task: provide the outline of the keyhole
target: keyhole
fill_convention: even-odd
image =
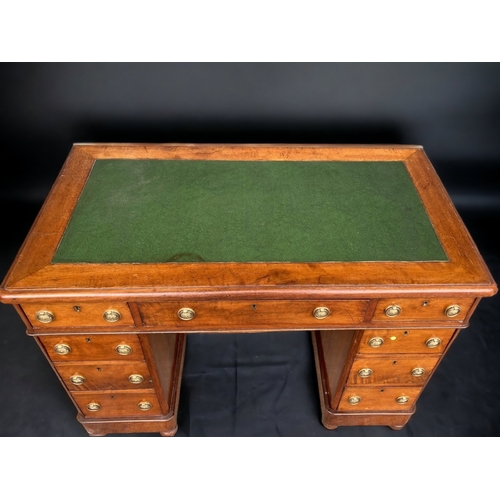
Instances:
[[[76,312],[80,312],[81,310],[80,306],[73,306],[74,311]]]
[[[102,368],[98,367],[95,369],[100,372],[102,370],[100,369]]]
[[[255,304],[254,305],[253,303],[252,308],[254,311],[257,307],[257,305]]]
[[[404,334],[405,336],[409,334],[409,331],[404,331]]]
[[[397,362],[398,361],[393,361],[392,365],[393,364],[394,366]]]

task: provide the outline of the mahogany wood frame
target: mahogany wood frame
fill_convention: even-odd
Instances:
[[[447,291],[464,296],[490,296],[497,291],[491,276],[431,164],[420,146],[222,145],[191,145],[171,144],[161,145],[113,144],[93,145],[75,144],[43,207],[4,282],[0,298],[11,303],[34,301],[44,298],[126,298],[130,300],[162,298],[214,299],[218,298],[277,299],[347,297],[381,297],[394,295],[396,290],[399,296],[437,296]],[[51,264],[52,258],[96,159],[135,159],[299,161],[403,161],[417,189],[431,222],[448,257],[449,262],[339,262],[317,263],[163,263],[145,264]]]
[[[185,301],[230,307],[240,307],[246,301],[266,301],[269,307],[274,302],[284,309],[290,303],[344,300],[364,301],[366,307],[359,319],[351,324],[329,322],[314,324],[313,342],[324,426],[331,429],[339,425],[387,425],[399,430],[415,412],[415,405],[400,411],[341,412],[337,408],[364,329],[401,329],[406,322],[392,319],[373,320],[381,300],[398,299],[462,299],[466,305],[460,318],[446,318],[430,315],[410,318],[411,329],[454,328],[465,328],[480,299],[497,293],[497,286],[421,146],[277,145],[98,144],[75,144],[14,262],[0,288],[0,301],[13,304],[32,336],[55,335],[61,332],[61,326],[34,326],[29,320],[30,306],[23,310],[21,305],[80,301],[88,303],[122,302],[128,306],[134,325],[105,327],[68,325],[63,329],[68,335],[138,333],[163,411],[163,417],[91,419],[79,414],[78,419],[92,436],[116,432],[159,432],[164,435],[175,435],[186,332],[242,332],[303,329],[313,324],[300,319],[278,325],[275,320],[254,325],[246,322],[243,313],[241,325],[219,323],[215,315],[203,329],[187,324],[146,324],[140,306],[149,302],[168,302],[175,304]],[[52,264],[52,260],[95,161],[101,159],[243,160],[268,161],[403,161],[449,261],[403,262],[241,263],[183,263],[177,262],[146,264]],[[340,329],[338,353],[325,356],[318,330]],[[164,332],[176,332],[179,340],[174,354],[159,341]],[[336,374],[334,381],[328,381],[327,372]]]

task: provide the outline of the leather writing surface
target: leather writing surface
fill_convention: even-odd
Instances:
[[[341,261],[443,261],[447,259],[403,162],[353,162],[130,160],[97,160],[77,204],[54,258],[53,263],[87,262],[92,263],[205,262],[318,262]]]

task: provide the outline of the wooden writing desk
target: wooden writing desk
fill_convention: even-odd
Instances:
[[[480,298],[496,294],[496,286],[421,146],[330,146],[75,144],[55,184],[0,289],[0,300],[13,304],[79,410],[77,418],[91,435],[134,432],[156,432],[172,436],[177,430],[177,412],[187,332],[249,332],[312,330],[323,424],[330,430],[340,425],[386,425],[399,430],[414,412],[416,401],[460,329],[465,328]]]

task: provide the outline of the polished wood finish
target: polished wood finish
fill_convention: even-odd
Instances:
[[[374,322],[403,322],[407,324],[414,322],[439,321],[445,321],[462,322],[467,318],[468,313],[474,302],[474,299],[460,298],[414,298],[409,299],[403,298],[385,298],[378,301],[372,320]],[[392,317],[388,317],[384,310],[392,305],[397,305],[401,307],[401,312],[398,316]],[[448,317],[445,313],[446,308],[456,304],[460,306],[461,311],[456,317]]]
[[[162,415],[161,409],[159,403],[153,390],[145,391],[116,391],[91,391],[74,393],[73,397],[77,404],[82,414],[87,417],[97,417],[101,418],[112,417],[132,416],[141,417],[146,414],[152,416]],[[93,412],[88,410],[87,405],[94,402],[98,403],[102,407],[97,411]],[[139,408],[139,403],[149,402],[152,406],[149,410],[144,411]]]
[[[386,425],[399,430],[415,412],[415,402],[460,329],[465,328],[480,299],[496,294],[496,285],[421,146],[111,144],[75,144],[0,289],[0,301],[14,305],[30,334],[35,337],[78,410],[78,420],[92,436],[114,433],[158,432],[165,436],[175,434],[187,332],[219,333],[311,329],[313,341],[323,424],[331,430],[340,425]],[[197,263],[52,264],[53,257],[94,164],[97,159],[253,160],[258,161],[403,161],[448,259],[437,262],[325,262]],[[124,379],[131,368],[144,374],[144,385],[129,387]],[[104,321],[103,312],[109,309],[118,310],[122,318],[114,324]],[[197,313],[191,321],[182,321],[176,312],[186,306]],[[44,324],[35,318],[39,310],[51,311],[55,320]],[[315,307],[329,307],[331,315],[319,320],[312,315]],[[74,373],[86,376],[85,383],[77,386],[67,381]],[[445,314],[446,307],[459,304],[462,312],[453,318]],[[390,318],[384,311],[393,304],[401,307],[401,314]],[[416,365],[425,369],[425,375],[415,378],[410,373]],[[130,346],[131,352],[121,356],[115,349],[120,345]],[[368,378],[359,377],[359,370],[367,367],[373,370]],[[148,400],[153,408],[143,412],[138,405]],[[395,398],[407,395],[410,401],[400,406]],[[94,402],[101,406],[95,413],[88,410],[87,405]],[[371,338],[383,339],[379,347],[370,347]],[[426,343],[431,338],[441,339],[432,349]],[[361,398],[357,405],[349,404],[348,399],[353,396]]]
[[[421,391],[421,387],[389,387],[385,388],[361,387],[347,387],[344,391],[338,406],[338,411],[348,411],[352,412],[365,411],[369,411],[373,412],[380,411],[397,411],[406,410],[412,407]],[[396,399],[401,396],[405,396],[409,398],[408,403],[402,404],[398,404]],[[354,396],[360,397],[359,403],[355,405],[350,404],[348,399]]]
[[[353,363],[347,381],[347,385],[395,385],[399,386],[404,385],[423,385],[430,376],[434,368],[439,360],[439,356],[419,356],[403,357],[403,355],[384,358],[370,358],[357,357]],[[414,376],[411,372],[416,368],[421,368],[426,371],[420,376]],[[364,372],[358,373],[364,369],[368,369],[372,370],[371,375],[363,377]]]
[[[365,355],[374,355],[403,353],[424,354],[441,354],[444,350],[455,332],[455,329],[421,329],[407,328],[409,329],[381,330],[366,330],[363,334],[359,346],[359,353]],[[442,342],[434,348],[430,348],[426,345],[426,341],[431,338],[439,338]],[[383,343],[378,347],[370,347],[370,340],[376,337],[382,339]]]
[[[148,389],[153,388],[153,383],[149,370],[145,361],[128,362],[124,361],[119,361],[99,363],[93,362],[67,363],[60,362],[53,364],[69,391],[89,391],[112,390],[127,390]],[[129,377],[134,374],[143,376],[143,382],[134,384],[130,381]],[[76,375],[84,377],[85,381],[80,385],[75,385],[70,379]]]
[[[106,302],[78,302],[74,303],[60,302],[28,303],[21,305],[34,330],[41,329],[95,327],[102,329],[121,329],[127,326],[134,326],[134,321],[126,303],[115,301],[110,301]],[[54,315],[54,320],[50,323],[43,323],[37,320],[36,315],[38,311],[51,311]],[[118,311],[121,317],[118,321],[112,322],[106,321],[103,315],[108,310]]]
[[[328,327],[340,325],[355,325],[362,322],[367,305],[367,301],[349,301],[343,300],[333,301],[326,300],[322,301],[235,301],[231,302],[207,301],[189,301],[161,303],[152,302],[138,304],[144,326],[172,330],[199,331],[221,330],[258,329],[270,330],[277,329],[302,329],[323,326]],[[195,316],[192,320],[186,321],[179,319],[177,312],[183,307],[189,307],[195,311]],[[314,308],[321,307],[329,307],[331,312],[329,316],[323,319],[316,319],[313,315]]]
[[[40,336],[39,339],[44,346],[49,357],[54,361],[99,361],[124,360],[128,361],[139,360],[143,360],[144,356],[140,342],[137,336],[129,334],[117,335],[91,334],[93,335],[62,335]],[[60,355],[55,350],[55,346],[59,344],[64,344],[69,346],[71,350],[68,354]],[[125,345],[131,347],[132,351],[126,355],[120,355],[115,348],[121,345]]]

